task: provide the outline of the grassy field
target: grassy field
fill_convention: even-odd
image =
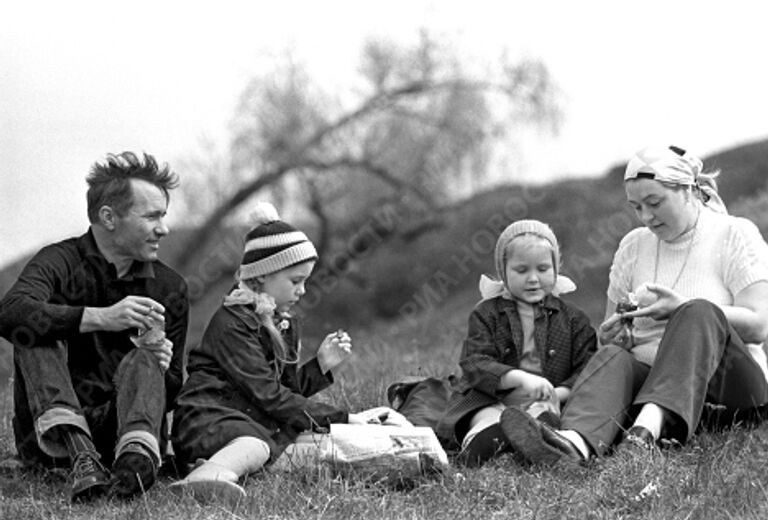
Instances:
[[[168,478],[161,479],[147,495],[125,503],[106,499],[85,505],[70,505],[65,475],[53,472],[17,475],[0,475],[0,519],[64,519],[97,518],[101,520],[134,519],[350,519],[495,518],[549,519],[570,518],[615,519],[703,519],[726,518],[763,519],[768,517],[768,473],[765,468],[768,451],[768,428],[736,426],[727,430],[703,432],[683,449],[652,454],[626,451],[584,467],[524,468],[507,455],[477,470],[456,466],[440,477],[425,479],[406,489],[396,489],[384,483],[349,478],[344,479],[322,472],[284,474],[264,472],[251,476],[245,484],[248,498],[233,511],[215,505],[201,506],[189,498],[178,499],[167,492]],[[446,375],[454,371],[467,313],[476,297],[469,292],[419,317],[418,321],[383,324],[368,330],[352,330],[357,354],[335,386],[322,397],[356,410],[385,403],[385,387],[400,375]],[[0,458],[13,453],[9,391],[5,391],[0,406]]]

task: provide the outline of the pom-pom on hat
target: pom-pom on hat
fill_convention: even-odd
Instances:
[[[239,272],[239,279],[244,280],[276,272],[291,266],[312,260],[317,260],[318,256],[315,247],[305,234],[286,222],[282,221],[273,205],[266,202],[259,202],[252,212],[251,217],[256,225],[246,234],[244,253]]]

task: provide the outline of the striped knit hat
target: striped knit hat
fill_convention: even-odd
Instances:
[[[239,279],[244,280],[276,272],[307,261],[319,259],[315,247],[305,234],[289,224],[280,219],[276,209],[270,203],[260,202],[251,214],[251,218],[258,224],[246,235],[244,253],[239,272]]]

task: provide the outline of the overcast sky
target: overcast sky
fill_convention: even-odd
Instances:
[[[0,265],[49,242],[82,233],[87,227],[84,178],[90,165],[110,151],[144,150],[169,163],[194,151],[203,136],[223,142],[238,94],[253,75],[266,69],[288,49],[327,85],[341,84],[357,67],[361,42],[368,36],[385,36],[398,41],[414,41],[421,26],[450,41],[466,55],[493,58],[506,49],[510,55],[543,59],[563,93],[565,122],[559,136],[541,141],[528,153],[525,179],[598,174],[649,142],[673,142],[703,155],[740,143],[768,137],[768,75],[765,64],[768,41],[762,2],[617,1],[445,1],[391,0],[387,2],[341,1],[132,1],[26,1],[6,3],[0,14]]]

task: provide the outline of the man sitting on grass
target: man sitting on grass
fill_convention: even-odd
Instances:
[[[111,491],[117,496],[130,497],[151,487],[161,460],[161,442],[165,413],[181,387],[183,354],[188,318],[187,287],[182,277],[157,259],[158,243],[169,231],[164,221],[170,192],[177,184],[177,176],[166,167],[159,168],[153,156],[124,152],[94,165],[88,178],[88,216],[92,226],[84,235],[44,247],[32,259],[0,303],[0,334],[14,345],[14,432],[19,466],[54,465],[68,458],[72,469],[72,500],[91,499]],[[111,462],[114,476],[102,465]]]

